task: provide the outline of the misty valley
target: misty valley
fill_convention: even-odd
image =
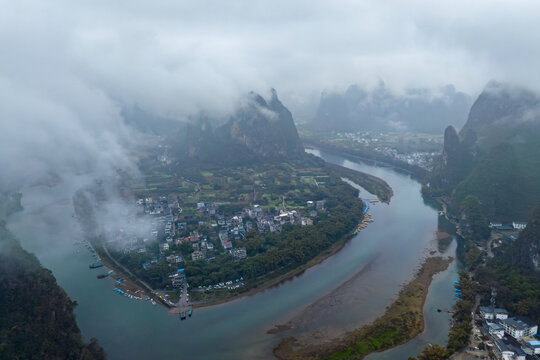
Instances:
[[[528,0],[513,3],[397,2],[244,2],[218,3],[172,2],[120,4],[28,1],[2,3],[0,82],[0,360],[205,359],[366,360],[540,360],[540,89],[536,71],[540,38],[536,35],[539,5]]]

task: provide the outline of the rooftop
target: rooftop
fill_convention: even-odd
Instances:
[[[504,323],[518,330],[524,330],[535,325],[525,321],[523,321],[527,319],[517,318],[509,318],[501,321]]]

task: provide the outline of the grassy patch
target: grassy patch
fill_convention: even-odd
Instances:
[[[324,344],[304,347],[299,348],[294,338],[285,338],[273,352],[279,359],[318,359],[341,360],[362,359],[371,352],[380,351],[405,343],[423,331],[424,326],[423,311],[423,306],[433,275],[447,268],[451,262],[452,258],[444,259],[440,257],[433,257],[427,259],[414,279],[403,288],[399,294],[398,298],[387,310],[385,314],[378,318],[371,324],[346,334],[344,338],[335,340]]]

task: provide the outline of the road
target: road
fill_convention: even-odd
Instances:
[[[103,249],[106,254],[115,264],[118,267],[128,274],[135,280],[139,283],[143,285],[149,292],[151,295],[152,291],[152,288],[146,283],[133,274],[132,272],[121,264],[113,257],[111,255],[108,250],[108,248],[104,245],[103,244]]]
[[[174,315],[180,314],[183,313],[187,313],[191,307],[191,303],[189,299],[189,295],[187,289],[187,284],[185,281],[184,284],[181,289],[179,300],[169,311],[169,314]]]

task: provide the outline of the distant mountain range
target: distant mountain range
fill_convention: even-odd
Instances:
[[[312,130],[327,131],[353,131],[366,130],[423,132],[428,133],[441,133],[448,124],[459,127],[463,124],[472,103],[472,97],[462,92],[456,91],[453,85],[447,85],[435,91],[423,88],[414,88],[406,89],[403,94],[395,94],[382,82],[372,90],[366,90],[357,85],[350,86],[344,93],[326,92],[322,94],[316,115],[310,125]]]
[[[452,127],[446,128],[443,155],[428,180],[430,192],[450,195],[453,208],[458,209],[464,198],[471,193],[479,199],[483,211],[490,220],[508,221],[513,220],[526,220],[540,201],[540,125],[540,97],[529,90],[495,82],[490,82],[472,106],[467,121],[459,133]]]

